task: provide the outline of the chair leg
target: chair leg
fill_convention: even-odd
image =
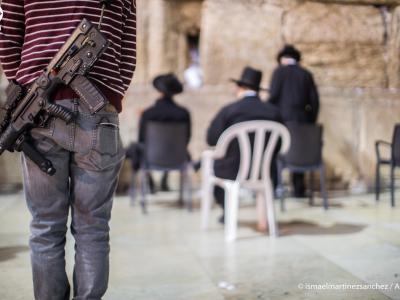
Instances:
[[[278,161],[277,166],[278,164],[278,173],[277,178],[278,184],[277,189],[278,195],[277,195],[280,199],[280,208],[281,212],[284,212],[286,210],[285,205],[285,201],[284,196],[285,198],[284,192],[285,194],[284,188],[282,176],[283,170],[282,163]]]
[[[137,191],[138,187],[136,177],[136,172],[134,171],[133,170],[129,190],[128,192],[130,200],[130,205],[133,206],[135,205],[135,203],[137,196]]]
[[[147,195],[149,192],[148,174],[146,170],[141,170],[141,200],[140,202],[143,214],[147,214]]]
[[[181,177],[183,177],[183,182],[181,182],[183,191],[182,194],[182,198],[189,212],[191,212],[193,207],[192,198],[192,188],[190,166],[186,166],[184,170],[182,171],[181,172]]]
[[[256,200],[257,220],[257,229],[261,231],[265,231],[267,228],[267,222],[268,220],[267,215],[267,211],[265,198],[263,193],[258,192],[256,195]]]
[[[391,195],[391,206],[394,207],[395,207],[395,178],[394,174],[395,168],[392,164],[391,168],[390,177],[391,185],[390,183]]]
[[[269,233],[270,237],[277,237],[278,235],[278,228],[276,219],[273,195],[271,183],[270,182],[266,184],[266,185],[264,193],[264,199],[266,203],[267,213],[268,219]]]
[[[212,205],[213,197],[213,189],[214,185],[212,183],[209,178],[203,178],[202,180],[202,184],[201,197],[202,195],[201,204],[201,228],[203,229],[207,229],[209,224],[209,217]]]
[[[320,168],[320,179],[321,193],[323,200],[323,205],[325,210],[329,209],[328,208],[328,203],[326,187],[325,180],[325,167],[323,163]]]
[[[226,242],[231,242],[235,240],[237,235],[238,209],[239,203],[239,183],[231,183],[226,185],[225,190],[225,238]]]
[[[375,192],[375,196],[377,203],[380,199],[379,200],[380,196],[380,163],[378,162],[376,166],[376,175]]]
[[[201,172],[202,177],[201,198],[201,229],[208,229],[209,217],[213,200],[213,190],[214,186],[213,177],[213,161],[211,156],[211,152],[205,151],[202,156],[201,168],[202,174]]]
[[[310,206],[314,206],[314,173],[312,170],[309,175],[310,176],[309,181],[309,199],[309,204]]]
[[[180,173],[179,194],[178,203],[181,207],[184,205],[185,201],[184,202],[185,198],[184,192],[185,184],[185,179],[186,181],[184,170],[181,170]]]

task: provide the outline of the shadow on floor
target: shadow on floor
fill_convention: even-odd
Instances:
[[[29,247],[27,246],[15,246],[11,247],[6,247],[0,248],[0,262],[6,261],[12,259],[14,259],[18,253],[23,252],[29,251]]]
[[[347,234],[351,234],[359,232],[363,230],[367,226],[363,225],[348,224],[340,223],[334,224],[333,226],[327,227],[321,226],[315,223],[297,220],[287,222],[278,222],[280,236],[303,235],[330,235]],[[240,221],[239,226],[247,227],[259,232],[256,222],[250,221],[246,222]]]

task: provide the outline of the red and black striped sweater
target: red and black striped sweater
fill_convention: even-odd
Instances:
[[[68,38],[83,18],[88,18],[93,24],[98,24],[101,12],[100,0],[3,0],[1,4],[3,11],[3,18],[0,23],[1,27],[0,38],[0,58],[2,67],[8,79],[16,79],[21,85],[28,85],[36,79]],[[113,0],[111,6],[105,10],[101,32],[105,34],[110,42],[110,46],[89,73],[89,77],[103,92],[118,111],[122,110],[122,99],[131,82],[136,64],[136,5],[134,0]],[[55,99],[69,99],[77,97],[71,89],[63,88],[56,93]]]

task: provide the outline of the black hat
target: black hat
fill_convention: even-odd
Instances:
[[[165,74],[157,76],[153,81],[153,86],[160,92],[168,96],[176,95],[177,94],[182,93],[183,89],[183,85],[181,83],[174,74],[170,73],[169,74]]]
[[[257,91],[261,89],[260,85],[262,78],[263,75],[261,71],[254,69],[250,67],[245,67],[245,69],[243,70],[241,78],[238,80],[234,79],[230,79],[235,83],[240,86],[244,86],[255,90]]]
[[[301,59],[301,55],[300,51],[296,49],[293,45],[285,45],[282,50],[278,53],[277,60],[279,64],[282,57],[289,57],[294,59],[299,62]]]

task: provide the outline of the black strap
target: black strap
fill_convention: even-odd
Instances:
[[[105,8],[110,6],[112,0],[100,0],[100,5],[101,3],[102,9],[100,19],[98,26],[99,31],[101,29],[102,19],[103,21],[104,12]]]

